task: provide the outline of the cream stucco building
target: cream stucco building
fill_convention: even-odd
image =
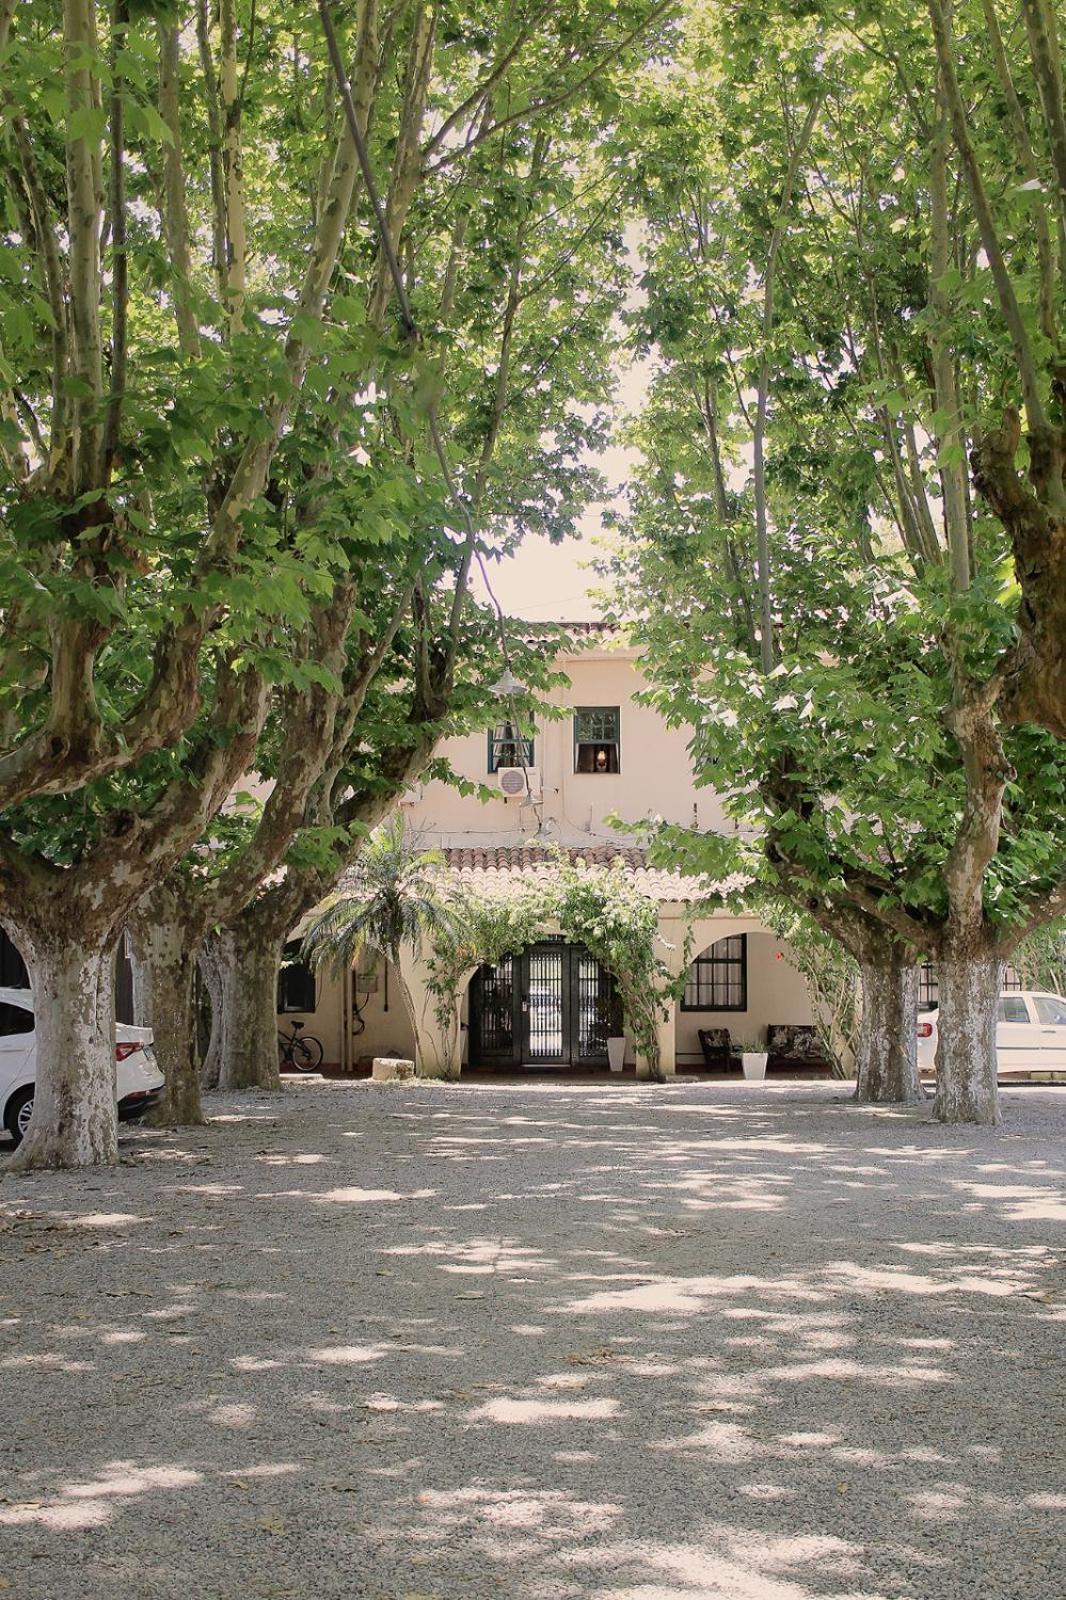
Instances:
[[[683,996],[659,1028],[660,1063],[668,1074],[703,1066],[699,1030],[728,1029],[734,1042],[778,1025],[808,1025],[812,1018],[803,981],[781,942],[754,917],[724,910],[694,920],[688,907],[702,888],[692,880],[648,867],[634,837],[610,824],[612,816],[635,824],[649,815],[703,830],[732,829],[715,794],[694,784],[684,730],[673,730],[636,696],[645,687],[638,651],[596,624],[582,629],[588,646],[559,659],[570,685],[550,695],[561,715],[522,732],[532,740],[520,750],[507,722],[448,742],[442,752],[459,775],[494,791],[487,802],[439,781],[416,786],[404,799],[403,813],[422,846],[441,849],[450,872],[482,891],[516,877],[536,877],[560,848],[572,862],[604,865],[620,857],[639,888],[658,903],[662,956],[680,974],[686,943],[692,959]],[[579,1071],[605,1067],[612,989],[611,974],[548,925],[532,946],[466,976],[456,1003],[461,1022],[453,1069]],[[278,1024],[299,1020],[323,1042],[326,1063],[350,1071],[381,1053],[415,1054],[415,1041],[396,971],[369,961],[345,981],[322,971],[313,976],[296,961],[282,971]],[[431,1009],[420,958],[413,956],[403,975],[417,1008]],[[445,1070],[450,1063],[426,1063],[427,1070]],[[641,1069],[629,1044],[628,1065]]]

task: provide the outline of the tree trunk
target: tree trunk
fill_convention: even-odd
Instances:
[[[219,933],[217,941],[221,966],[223,1023],[218,1087],[222,1090],[253,1088],[280,1090],[277,1014],[277,986],[282,942],[269,919],[243,915]]]
[[[998,959],[985,955],[963,956],[942,953],[938,962],[939,1011],[936,1065],[938,1078],[933,1112],[941,1122],[995,1124],[1000,1120],[997,1081],[996,1026],[1002,967]]]
[[[165,1097],[147,1119],[156,1126],[201,1125],[206,1121],[201,1106],[196,1024],[193,1006],[193,981],[195,966],[195,937],[191,945],[187,928],[180,919],[152,919],[142,918],[136,937],[143,969],[143,990],[146,1024],[153,1029],[155,1054],[166,1081]]]
[[[201,948],[199,956],[199,970],[211,1007],[210,1033],[204,1054],[201,1075],[201,1087],[205,1090],[217,1089],[221,1071],[225,1022],[224,1005],[224,990],[220,954],[215,936],[209,935]]]
[[[99,940],[75,939],[73,925],[66,938],[23,940],[33,987],[36,1037],[36,1079],[34,1109],[29,1131],[8,1165],[8,1171],[88,1167],[114,1163],[117,1159],[116,1077],[113,1008],[113,949],[109,936]]]
[[[857,1059],[858,1079],[855,1099],[861,1103],[912,1104],[925,1099],[919,1077],[917,1059],[917,1018],[918,968],[912,963],[892,961],[860,963],[862,991],[862,1015]]]

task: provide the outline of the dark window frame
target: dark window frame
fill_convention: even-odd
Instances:
[[[317,980],[315,972],[297,957],[301,946],[300,941],[290,941],[284,948],[278,975],[277,1000],[277,1014],[314,1014],[317,1010]],[[308,997],[311,1003],[307,1004]]]
[[[487,732],[487,770],[489,775],[493,775],[502,767],[519,767],[524,764],[518,757],[519,743],[523,748],[525,758],[524,765],[528,768],[535,766],[535,736],[518,738],[513,720],[505,719],[489,728]],[[514,759],[501,760],[501,752],[509,747]]]
[[[582,775],[618,775],[621,771],[621,706],[575,706],[573,717],[573,755],[574,773]],[[581,718],[604,717],[613,719],[613,737],[606,732],[590,737],[582,737]],[[587,767],[581,766],[581,753],[583,749],[602,749],[608,752],[608,766],[604,769],[597,769],[594,764]],[[610,764],[610,754],[613,750],[613,765]]]
[[[747,933],[724,936],[690,964],[680,1005],[682,1012],[715,1013],[739,1013],[748,1010],[748,956]],[[701,970],[708,972],[707,987],[713,1002],[715,975],[725,970],[729,971],[740,968],[740,984],[741,1000],[739,1004],[722,1004],[706,1003],[699,998]],[[739,954],[716,953],[717,947],[735,939],[739,941]],[[687,995],[692,984],[696,989],[696,999],[690,1000]]]
[[[939,995],[937,971],[935,966],[932,962],[926,961],[919,965],[917,1007],[920,1012],[937,1008],[939,1004]]]

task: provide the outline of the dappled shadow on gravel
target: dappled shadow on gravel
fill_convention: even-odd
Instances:
[[[1060,1600],[1064,1408],[1066,1092],[1009,1091],[1002,1129],[943,1130],[923,1112],[856,1109],[839,1085],[371,1086],[306,1081],[278,1096],[218,1097],[207,1129],[126,1136],[122,1166],[100,1174],[23,1176],[0,1185],[1,1585],[37,1600],[101,1594],[156,1600],[274,1596],[392,1600],[938,1600],[957,1593],[986,1600]]]

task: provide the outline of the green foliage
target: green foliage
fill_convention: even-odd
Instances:
[[[608,140],[588,140],[589,105],[605,120],[618,114],[638,53],[615,48],[654,13],[651,3],[589,3],[576,15],[467,0],[436,13],[424,117],[418,128],[405,75],[418,7],[382,13],[368,153],[392,217],[404,129],[415,128],[415,178],[395,240],[421,337],[409,340],[382,285],[373,214],[360,184],[321,306],[300,293],[328,208],[321,204],[341,121],[317,13],[240,0],[235,10],[245,260],[242,287],[225,281],[227,216],[218,211],[220,15],[208,6],[204,39],[167,0],[131,6],[129,26],[113,38],[111,9],[86,0],[94,43],[80,51],[94,91],[76,105],[64,80],[63,25],[81,12],[52,0],[24,0],[7,43],[0,281],[0,798],[8,755],[44,736],[56,714],[57,640],[67,626],[86,642],[74,716],[91,758],[69,764],[64,793],[35,794],[32,780],[5,815],[14,848],[72,868],[104,859],[115,817],[163,826],[181,786],[197,788],[206,755],[234,731],[220,717],[215,686],[227,666],[264,680],[272,696],[253,766],[276,790],[265,806],[217,816],[178,870],[218,900],[226,883],[247,893],[279,866],[315,900],[360,845],[360,813],[377,818],[435,739],[484,722],[501,650],[493,611],[472,601],[456,616],[454,586],[469,557],[467,520],[450,494],[426,431],[431,406],[446,437],[455,480],[486,560],[498,559],[531,530],[571,534],[601,483],[587,456],[606,436],[616,318],[629,279],[617,203],[625,158]],[[101,423],[120,329],[117,236],[125,229],[127,356],[115,451],[82,494],[71,481],[75,403]],[[299,753],[332,718],[326,702],[394,626],[397,630],[345,736],[343,704],[329,766],[283,829],[279,799],[308,777]],[[76,145],[103,175],[102,257],[94,282],[73,280],[67,166]],[[104,350],[98,396],[63,344],[75,314],[98,316]],[[529,638],[511,646],[516,668],[537,693],[550,677],[551,641]],[[140,712],[155,703],[161,664],[185,660],[174,691],[158,692],[168,737],[139,738]],[[350,607],[343,672],[318,654],[328,620]],[[178,27],[174,112],[161,96],[165,28]],[[219,536],[220,517],[251,463],[253,482],[231,535]],[[336,18],[344,57],[354,60],[354,10]],[[124,182],[122,218],[111,217],[111,178]],[[116,102],[123,112],[123,162],[115,164]],[[177,210],[167,183],[179,156]]]
[[[438,852],[418,850],[407,833],[403,818],[396,816],[370,836],[360,852],[348,883],[314,920],[304,936],[302,956],[316,966],[327,964],[337,971],[348,972],[365,950],[396,963],[403,944],[419,949],[424,939],[447,939],[454,935],[456,911],[442,893],[438,869],[443,862]]]
[[[1023,987],[1066,994],[1066,922],[1058,921],[1043,928],[1023,941],[1013,953],[1011,963],[1021,979]]]
[[[733,841],[662,828],[660,857],[716,877],[736,864],[755,869],[763,886],[795,904],[857,904],[926,949],[943,933],[950,912],[949,865],[976,798],[973,773],[952,722],[954,707],[1001,671],[1018,636],[1008,537],[971,490],[967,509],[971,572],[965,588],[952,583],[944,519],[945,473],[1017,386],[1017,372],[954,157],[951,166],[950,268],[933,283],[930,197],[937,72],[924,8],[757,5],[740,14],[696,1],[687,8],[684,39],[668,69],[646,74],[630,112],[635,161],[631,193],[642,217],[643,298],[628,314],[633,349],[654,356],[646,398],[626,437],[640,454],[614,548],[601,564],[614,607],[644,647],[650,700],[673,726],[689,728],[697,778],[717,791],[739,832]],[[999,728],[1009,778],[998,844],[979,884],[986,932],[1008,943],[1061,880],[1066,837],[1063,745],[1031,728]],[[1035,320],[1040,288],[1036,245],[1011,194],[1016,153],[1004,144],[1002,91],[993,82],[980,6],[955,7],[985,165],[996,204],[1018,216],[1004,231],[1026,318]],[[766,447],[773,672],[762,671],[753,449],[756,386],[768,374]],[[776,260],[769,320],[765,295],[772,229],[797,134],[812,104],[818,108]],[[961,393],[957,418],[937,405],[931,363],[946,343]],[[1007,40],[1019,84],[1027,81],[1018,29]],[[1051,168],[1034,130],[1036,159]]]

